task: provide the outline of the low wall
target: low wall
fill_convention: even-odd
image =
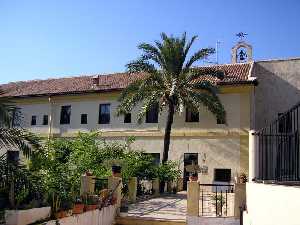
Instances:
[[[58,221],[60,225],[112,225],[114,221],[115,217],[115,212],[116,210],[115,206],[109,206],[104,208],[100,210],[96,209],[98,210],[89,211],[84,213],[71,216],[60,219]],[[42,225],[57,225],[56,220],[52,220],[45,223]]]
[[[231,218],[227,217],[203,217],[191,216],[187,216],[187,225],[238,225],[240,224],[239,220],[232,217]]]
[[[5,217],[6,225],[24,225],[28,224],[41,220],[45,219],[50,217],[50,213],[51,209],[50,207],[43,207],[41,208],[36,208],[24,210],[6,210],[5,213]]]
[[[247,183],[246,187],[247,197],[247,212],[244,212],[244,225],[299,225],[300,223],[299,217],[300,201],[300,187],[266,184],[251,183]]]

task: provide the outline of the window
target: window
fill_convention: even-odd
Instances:
[[[214,181],[219,182],[230,182],[231,180],[231,169],[215,169],[214,172]]]
[[[48,125],[48,115],[44,115],[43,118],[43,125]]]
[[[99,113],[99,124],[109,124],[110,122],[110,104],[100,104]]]
[[[31,124],[32,126],[36,125],[37,121],[37,116],[33,115],[31,118]]]
[[[153,159],[152,163],[154,164],[152,165],[159,165],[160,163],[160,153],[142,153],[147,156],[151,156]]]
[[[81,124],[87,124],[87,114],[81,114]]]
[[[14,111],[13,109],[12,122],[12,127],[19,127],[21,124],[21,117],[20,113],[21,115],[20,111],[19,111],[15,109]]]
[[[160,163],[160,153],[150,153],[153,158],[153,164],[158,166]]]
[[[278,132],[281,133],[287,133],[292,131],[292,115],[290,113],[283,115],[283,113],[278,113],[279,121],[278,128]]]
[[[124,116],[124,123],[131,123],[131,113],[126,113]]]
[[[146,115],[146,123],[158,123],[158,104],[153,105],[147,112]]]
[[[70,124],[71,110],[71,106],[69,105],[67,106],[62,106],[61,108],[60,123],[61,124]]]
[[[199,122],[199,113],[196,109],[186,108],[186,122]]]
[[[222,119],[217,118],[217,124],[225,124],[225,121]]]

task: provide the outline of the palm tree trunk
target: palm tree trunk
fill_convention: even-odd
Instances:
[[[163,155],[162,162],[163,164],[167,162],[168,158],[169,149],[170,143],[170,138],[171,132],[173,121],[174,114],[175,112],[174,105],[171,101],[169,104],[169,107],[167,119],[165,130],[164,139],[164,144]]]

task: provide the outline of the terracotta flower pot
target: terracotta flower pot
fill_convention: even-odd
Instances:
[[[92,176],[92,173],[89,171],[88,171],[84,173],[86,174],[84,175],[88,176]]]
[[[73,214],[78,214],[83,213],[84,209],[84,204],[75,204],[73,208]]]
[[[85,211],[91,211],[97,209],[97,205],[85,205]]]
[[[62,211],[57,212],[55,213],[55,217],[58,219],[66,217],[66,212],[62,210]]]
[[[191,181],[198,181],[198,177],[196,176],[190,176],[189,179]]]

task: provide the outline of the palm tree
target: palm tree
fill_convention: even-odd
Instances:
[[[197,36],[193,36],[188,42],[185,32],[180,39],[161,33],[161,41],[155,41],[155,44],[142,43],[137,47],[143,52],[139,59],[133,61],[126,65],[128,73],[141,73],[145,74],[141,79],[137,79],[131,83],[123,90],[119,99],[120,103],[117,109],[117,115],[128,113],[139,103],[143,103],[138,116],[139,123],[151,108],[158,104],[160,111],[167,110],[167,118],[164,136],[164,145],[162,163],[165,163],[168,159],[171,131],[175,112],[181,112],[185,106],[195,111],[204,106],[219,120],[226,122],[226,114],[223,106],[217,94],[218,89],[215,83],[210,79],[215,77],[222,79],[223,73],[212,68],[204,70],[192,67],[194,63],[207,57],[216,51],[212,48],[206,48],[196,51],[192,56],[188,58],[189,51]]]
[[[0,149],[4,149],[11,154],[7,154],[7,159],[4,157],[5,155],[0,156],[0,183],[8,192],[9,199],[9,203],[11,207],[15,207],[15,184],[20,180],[28,179],[26,174],[27,170],[26,170],[19,164],[19,160],[15,158],[14,159],[8,158],[8,156],[15,152],[10,150],[18,150],[22,152],[24,156],[28,157],[32,156],[32,152],[37,153],[40,148],[39,139],[35,135],[28,131],[22,128],[13,127],[13,123],[14,117],[17,114],[18,110],[7,97],[1,97],[5,93],[0,89]]]
[[[0,149],[11,150],[17,149],[21,151],[26,157],[29,157],[32,153],[37,151],[40,147],[39,140],[35,135],[28,131],[22,128],[18,127],[13,127],[13,118],[18,110],[12,103],[9,99],[5,97],[1,97],[4,93],[4,91],[0,90]]]

